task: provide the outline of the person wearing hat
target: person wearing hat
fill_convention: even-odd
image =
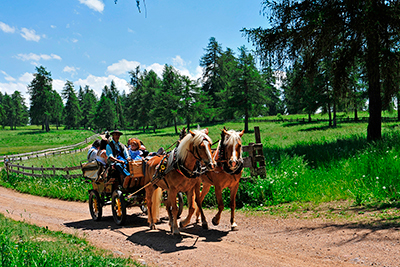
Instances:
[[[130,157],[126,148],[123,144],[119,142],[120,136],[124,134],[118,130],[116,130],[112,132],[111,131],[111,135],[112,139],[106,147],[106,154],[108,158],[108,161],[115,164],[116,169],[122,174],[124,180],[126,176],[129,176],[130,174],[127,168],[128,168],[128,161]]]

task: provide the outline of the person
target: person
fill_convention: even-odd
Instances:
[[[88,150],[87,159],[89,162],[92,161],[96,160],[96,155],[100,146],[100,140],[95,140],[92,145],[92,147]]]
[[[114,130],[111,134],[112,140],[107,144],[106,149],[106,153],[107,157],[110,162],[115,164],[116,169],[119,171],[122,176],[122,181],[126,177],[130,175],[130,174],[127,168],[128,168],[128,161],[130,157],[126,148],[123,144],[119,142],[120,136],[124,134],[118,130]]]
[[[100,146],[96,156],[96,159],[99,163],[100,162],[105,168],[107,160],[106,149],[108,142],[106,139],[102,139],[100,142]]]
[[[129,154],[132,160],[141,160],[143,156],[143,150],[147,150],[146,149],[141,143],[139,139],[135,138],[130,138],[128,141],[128,148]]]

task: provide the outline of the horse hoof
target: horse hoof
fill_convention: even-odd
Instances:
[[[180,236],[180,232],[177,228],[176,230],[173,230],[173,235],[176,236]]]
[[[219,224],[219,220],[218,222],[215,217],[212,219],[212,222],[215,227],[216,226]]]
[[[181,221],[179,224],[180,228],[184,228],[185,227],[183,223]]]
[[[199,222],[201,221],[197,218],[195,222],[197,224],[201,223]]]
[[[203,222],[205,223],[202,223],[202,228],[208,230],[208,226],[207,222]]]
[[[231,231],[235,231],[239,230],[237,224],[235,223],[234,222],[231,226]]]
[[[155,230],[156,228],[154,224],[153,223],[150,227],[151,230]]]

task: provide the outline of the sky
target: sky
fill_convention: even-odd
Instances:
[[[254,48],[247,40],[240,30],[246,28],[268,27],[268,19],[261,14],[262,0],[145,0],[145,7],[141,0],[141,12],[138,11],[135,0],[118,0],[116,5],[113,0],[16,0],[11,1],[1,0],[0,5],[0,92],[11,95],[15,90],[21,91],[29,108],[29,97],[26,87],[32,82],[37,66],[44,66],[51,74],[54,89],[61,94],[67,80],[73,82],[75,90],[88,85],[100,96],[103,88],[114,80],[119,91],[129,93],[129,71],[140,65],[141,70],[154,70],[160,77],[165,64],[171,65],[182,74],[194,79],[201,77],[203,69],[198,65],[212,36],[224,50],[231,47],[236,53],[238,48],[244,45],[250,50]]]

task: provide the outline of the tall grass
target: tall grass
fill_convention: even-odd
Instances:
[[[2,214],[0,214],[0,265],[4,267],[13,266],[96,266],[141,266],[139,264],[130,259],[116,258],[110,254],[89,245],[87,241],[79,238],[73,235],[50,231],[46,228],[15,221],[7,218]]]

